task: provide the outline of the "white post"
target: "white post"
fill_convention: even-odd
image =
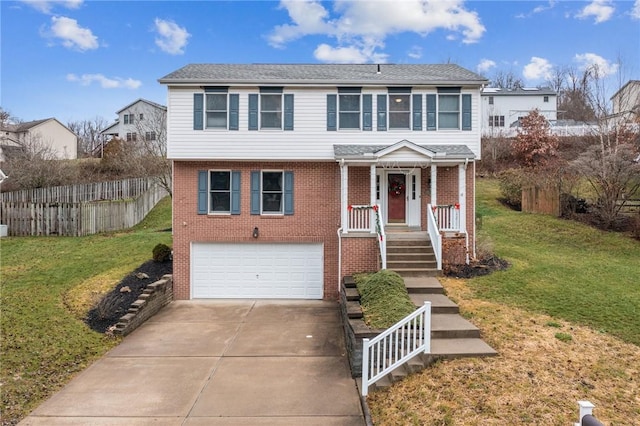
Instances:
[[[459,167],[459,176],[458,180],[459,186],[459,215],[460,213],[459,222],[459,232],[466,232],[466,165],[462,164]]]
[[[575,423],[575,426],[581,426],[583,417],[587,415],[592,415],[593,409],[595,405],[588,401],[578,401],[579,411],[579,418],[577,423]]]
[[[436,205],[437,207],[437,167],[432,161],[431,166],[431,205],[435,207]]]
[[[377,202],[376,195],[376,165],[372,164],[370,167],[370,206],[375,206]],[[369,211],[370,233],[377,233],[376,229],[375,212],[372,210]]]
[[[341,160],[340,164],[341,178],[341,207],[340,205],[341,213],[341,226],[344,234],[348,233],[349,227],[349,214],[347,206],[348,204],[348,166],[344,164],[344,160]]]
[[[364,337],[363,342],[362,365],[362,387],[361,392],[363,396],[368,396],[368,383],[369,377],[368,379],[369,369],[369,339]]]

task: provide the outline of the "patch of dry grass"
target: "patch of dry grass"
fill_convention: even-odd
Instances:
[[[439,362],[422,372],[410,376],[390,389],[373,392],[368,399],[375,425],[569,425],[577,420],[577,400],[589,400],[597,406],[593,414],[607,425],[640,425],[640,348],[605,334],[550,317],[491,302],[474,299],[464,280],[442,279],[450,298],[458,303],[464,315],[481,329],[484,340],[500,353],[497,357],[481,359],[470,358]],[[557,333],[571,335],[571,340],[556,338]]]

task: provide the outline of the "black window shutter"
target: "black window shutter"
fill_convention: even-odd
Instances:
[[[369,94],[362,95],[363,101],[362,99],[363,105],[362,115],[363,129],[365,131],[372,131],[372,96],[373,95]]]
[[[193,130],[203,130],[203,115],[204,95],[201,93],[195,93],[194,96],[193,119]]]
[[[249,94],[249,111],[248,130],[258,130],[258,94]]]
[[[379,94],[377,97],[377,131],[387,131],[387,95],[383,94]]]
[[[294,130],[294,94],[284,94],[284,130],[289,131]]]
[[[337,95],[333,94],[327,94],[327,131],[337,131]]]
[[[418,131],[422,130],[422,94],[413,94],[413,130]]]
[[[471,104],[472,99],[470,94],[462,94],[462,130],[472,130],[472,117]]]
[[[436,94],[426,94],[427,106],[426,112],[427,116],[427,131],[436,130]]]
[[[229,94],[229,130],[239,130],[239,94]]]

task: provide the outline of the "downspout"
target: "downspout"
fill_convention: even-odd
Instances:
[[[338,246],[339,244],[338,251],[338,297],[340,297],[341,291],[341,281],[342,283],[341,268],[342,264],[341,259],[342,255],[341,240],[342,227],[337,228],[338,242]]]
[[[465,243],[467,248],[466,253],[466,264],[470,264],[469,247],[469,233],[467,228],[465,231],[465,238],[466,242]],[[465,169],[465,183],[464,181],[465,189],[465,198],[467,195],[466,184],[467,166],[468,168],[469,159],[465,157],[464,171]],[[474,197],[473,210],[474,218],[473,216],[474,224],[474,237],[475,235],[475,184],[474,187]],[[474,259],[475,257],[475,243],[474,245],[473,251],[474,253]],[[465,199],[465,205],[467,204]],[[465,226],[468,228],[468,224]],[[467,222],[465,219],[465,223]],[[475,176],[474,179],[475,181]],[[465,213],[466,215],[466,210]]]

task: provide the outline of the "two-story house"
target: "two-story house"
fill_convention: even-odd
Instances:
[[[168,87],[168,156],[173,162],[174,295],[178,299],[203,298],[287,298],[336,299],[343,275],[385,267],[388,261],[386,243],[399,235],[415,235],[432,244],[439,269],[446,260],[463,262],[474,255],[475,229],[475,162],[481,157],[480,90],[486,79],[454,64],[430,65],[254,65],[190,64],[158,80]]]
[[[6,161],[5,151],[10,152],[17,149],[20,150],[24,149],[41,153],[45,159],[77,159],[77,135],[55,118],[44,119],[14,124],[8,124],[0,129],[0,161]]]
[[[611,117],[623,122],[635,122],[637,123],[640,118],[640,80],[631,80],[626,83],[610,98],[612,107],[612,113]]]
[[[155,141],[160,137],[159,133],[166,131],[166,121],[167,107],[145,99],[138,99],[116,112],[117,116],[115,122],[105,129],[101,131],[101,135],[111,138],[115,137],[128,142],[134,142],[143,140],[150,141]]]
[[[482,132],[484,136],[514,136],[515,132],[510,129],[519,125],[519,120],[535,109],[549,121],[554,123],[557,119],[557,93],[549,88],[528,88],[508,89],[487,87],[482,90],[481,96],[482,102]]]

